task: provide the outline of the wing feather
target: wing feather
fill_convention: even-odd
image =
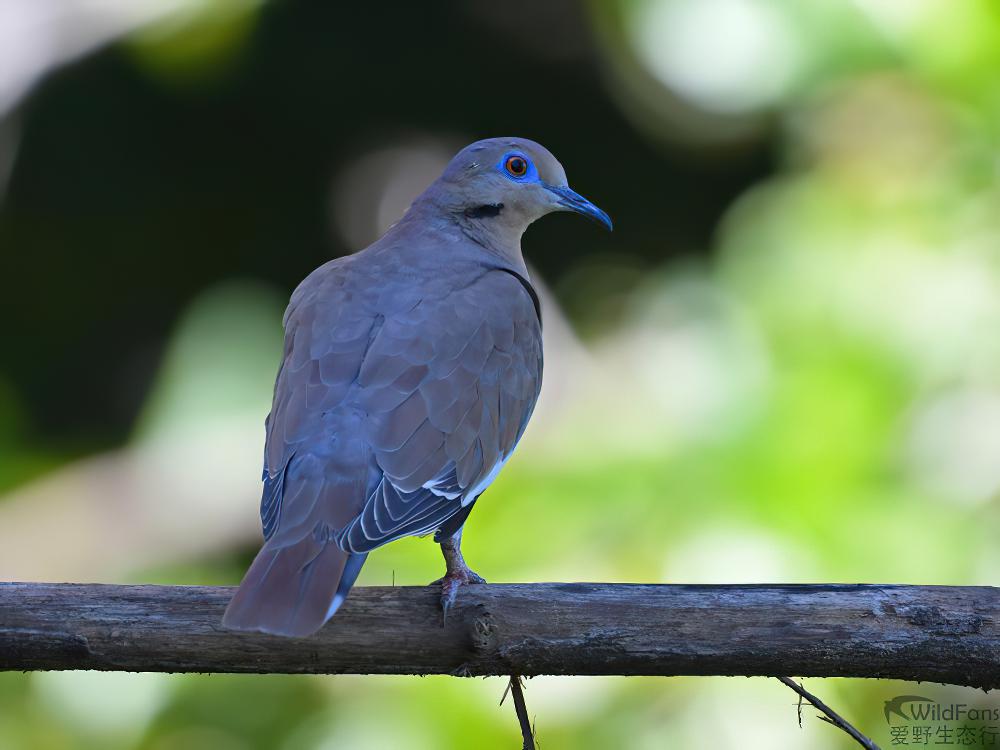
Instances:
[[[286,317],[286,357],[277,381],[269,423],[261,517],[271,544],[291,544],[310,534],[329,534],[346,552],[363,553],[401,536],[433,532],[462,510],[490,483],[513,450],[537,400],[542,367],[540,330],[532,301],[511,274],[484,271],[456,293],[445,283],[421,296],[408,287],[401,296],[364,296],[362,288],[379,286],[377,278],[356,277],[347,266],[330,278],[314,280],[315,290],[297,291]]]

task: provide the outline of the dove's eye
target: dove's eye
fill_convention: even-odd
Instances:
[[[506,159],[504,166],[507,172],[512,176],[516,178],[524,177],[527,174],[529,167],[527,160],[523,157],[518,155],[512,155]]]

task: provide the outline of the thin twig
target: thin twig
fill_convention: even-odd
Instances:
[[[533,728],[529,718],[524,697],[520,676],[511,674],[507,688],[501,700],[501,706],[509,690],[513,699],[515,710],[519,723],[523,740],[522,750],[532,750],[536,748]]]
[[[511,682],[509,681],[505,688],[498,705],[502,707],[511,689]]]
[[[819,718],[843,730],[859,744],[868,750],[880,750],[879,746],[855,728],[816,696],[788,677],[777,677],[778,680],[794,691],[800,696],[800,700],[804,699],[825,715]],[[801,725],[801,713],[800,715],[800,727]]]

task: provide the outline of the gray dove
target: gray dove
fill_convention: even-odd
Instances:
[[[302,637],[318,631],[341,607],[371,550],[401,537],[434,533],[445,557],[446,575],[439,581],[445,617],[461,584],[486,582],[466,565],[460,547],[463,526],[476,502],[509,459],[529,421],[540,390],[543,358],[539,303],[522,256],[520,238],[530,223],[553,211],[574,211],[612,228],[608,215],[568,187],[564,168],[539,143],[519,138],[496,138],[475,142],[457,154],[442,174],[380,239],[359,253],[329,261],[312,272],[293,293],[284,318],[284,350],[266,426],[261,516],[265,541],[224,614],[224,627]]]

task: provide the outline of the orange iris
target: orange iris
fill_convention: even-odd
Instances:
[[[523,157],[514,155],[508,158],[505,163],[505,168],[513,177],[522,177],[528,172],[528,163]]]

